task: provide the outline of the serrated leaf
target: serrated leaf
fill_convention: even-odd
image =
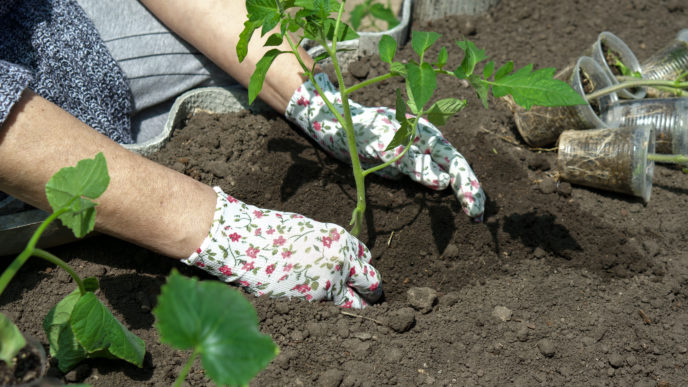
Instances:
[[[4,314],[0,313],[0,360],[4,360],[6,364],[12,364],[12,360],[26,344],[26,340],[16,325],[8,318]]]
[[[482,103],[484,108],[488,108],[488,101],[489,89],[490,87],[488,83],[480,77],[473,74],[468,77],[468,81],[473,87]]]
[[[357,4],[354,8],[350,13],[350,17],[349,22],[354,30],[359,30],[361,23],[363,19],[367,13],[367,7],[363,4]]]
[[[468,40],[458,41],[456,43],[464,52],[464,57],[461,63],[454,73],[457,77],[464,79],[473,74],[476,64],[486,59],[485,51],[476,47],[474,43]]]
[[[415,63],[410,63],[407,65],[408,77],[407,82],[409,99],[413,102],[413,106],[418,110],[412,110],[413,113],[417,115],[422,108],[429,102],[437,86],[436,83],[436,74],[430,64],[426,63],[422,63],[420,66]]]
[[[493,61],[489,61],[485,66],[483,70],[483,78],[486,79],[490,77],[493,74],[495,65]]]
[[[430,122],[436,126],[444,125],[449,118],[464,108],[466,104],[466,101],[455,98],[446,98],[437,101],[427,110],[427,117]]]
[[[405,120],[400,123],[400,127],[395,133],[394,137],[384,150],[389,151],[399,146],[404,146],[410,142],[411,131],[411,127],[408,121],[409,120]]]
[[[406,116],[406,112],[407,108],[404,100],[401,94],[401,90],[397,88],[396,92],[395,107],[395,117],[398,123],[402,123],[407,120]]]
[[[264,44],[264,46],[277,46],[281,45],[283,41],[283,37],[281,34],[277,33],[272,33],[268,38]]]
[[[70,324],[75,337],[89,355],[99,352],[103,352],[136,365],[142,368],[145,352],[145,342],[127,329],[122,323],[118,321],[103,303],[91,292],[87,292],[77,300],[71,315]]]
[[[275,0],[246,0],[246,7],[248,15],[248,20],[258,23],[255,26],[262,26],[262,35],[264,35],[275,27],[279,23],[280,17],[280,11]]]
[[[357,32],[347,24],[340,21],[339,30],[338,29],[337,40],[338,42],[356,39],[360,37]],[[331,41],[334,39],[335,28],[336,24],[336,19],[326,19],[323,23],[323,30],[327,39]]]
[[[237,57],[238,55],[239,62],[242,62],[245,58],[248,52],[248,45],[250,41],[255,30],[259,25],[259,23],[248,20],[244,22],[244,28],[239,36],[239,40],[236,47]]]
[[[392,10],[384,5],[379,3],[374,3],[370,9],[370,14],[375,18],[383,21],[387,23],[387,30],[391,29],[400,24],[400,22]]]
[[[262,88],[267,72],[275,59],[282,52],[277,49],[272,49],[267,52],[264,55],[257,63],[254,72],[250,78],[248,90],[249,100],[249,104],[253,103],[253,102],[260,92]]]
[[[435,61],[435,66],[441,69],[446,65],[448,58],[448,52],[447,48],[443,46],[440,50],[438,56],[436,63]]]
[[[413,30],[412,33],[412,45],[413,49],[418,55],[422,57],[426,50],[434,44],[441,35],[435,32],[429,31],[431,32]]]
[[[79,161],[75,167],[66,167],[59,170],[48,182],[45,189],[47,198],[54,212],[68,207],[70,211],[58,217],[65,226],[70,228],[77,237],[81,238],[93,229],[95,222],[95,204],[90,200],[100,197],[107,187],[110,179],[107,170],[107,166],[105,158],[101,152],[92,159],[84,159]]]
[[[554,68],[548,68],[532,71],[533,65],[529,64],[515,72],[504,76],[499,79],[494,81],[492,90],[495,97],[502,97],[506,95],[511,95],[517,104],[527,109],[534,105],[543,106],[566,106],[582,104],[586,103],[585,99],[567,83],[553,78],[555,70]]]
[[[513,61],[509,61],[503,65],[499,68],[495,74],[495,80],[500,80],[505,76],[513,71],[513,67],[514,67]]]
[[[397,47],[397,41],[389,35],[383,35],[380,40],[378,47],[380,57],[382,61],[391,64],[396,53]]]
[[[162,289],[153,313],[157,319],[155,325],[159,332],[162,342],[179,349],[193,349],[201,353],[202,364],[208,375],[215,383],[226,385],[245,385],[277,355],[279,350],[270,337],[261,333],[258,328],[258,318],[252,306],[237,290],[217,281],[199,281],[195,278],[185,278],[174,269]]]

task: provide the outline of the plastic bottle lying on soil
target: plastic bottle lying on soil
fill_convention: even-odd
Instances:
[[[676,38],[646,60],[641,63],[641,72],[644,79],[657,80],[675,80],[682,74],[688,71],[688,29],[683,29],[677,34]],[[670,91],[659,90],[654,88],[647,88],[647,95],[652,98],[661,97],[671,97],[675,95]]]
[[[648,154],[654,153],[655,143],[654,129],[650,126],[633,127],[609,128],[585,130],[569,130],[562,133],[559,139],[557,162],[558,172],[562,178],[572,183],[641,197],[645,202],[649,201],[651,191],[654,168],[654,162],[648,160]]]
[[[688,98],[663,98],[661,99],[620,100],[614,104],[606,111],[601,114],[601,119],[611,127],[651,125],[655,127],[656,139],[656,145],[655,152],[663,154],[688,154]]]

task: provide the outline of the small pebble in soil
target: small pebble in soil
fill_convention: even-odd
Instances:
[[[387,325],[397,333],[403,333],[411,329],[415,323],[415,313],[413,309],[409,307],[404,307],[389,313],[387,317]]]
[[[449,259],[458,258],[459,256],[459,249],[457,245],[452,243],[449,243],[442,254],[442,257],[445,258]]]
[[[331,386],[335,387],[340,386],[344,378],[345,374],[343,371],[336,369],[330,369],[321,374],[316,385],[326,387]]]
[[[569,197],[572,193],[572,187],[570,183],[566,182],[560,182],[557,186],[557,193],[562,196],[565,197]]]
[[[557,186],[556,182],[553,178],[549,177],[545,177],[538,185],[538,189],[544,194],[551,194],[555,192],[557,188]]]
[[[536,259],[540,259],[546,257],[547,253],[545,250],[538,246],[533,251],[533,255]]]
[[[369,72],[370,68],[368,64],[363,63],[359,60],[353,62],[348,65],[348,70],[352,76],[358,79],[365,79]]]
[[[438,304],[442,306],[450,307],[457,303],[460,299],[459,293],[455,292],[450,292],[438,298]]]
[[[433,289],[426,287],[414,287],[407,290],[407,301],[410,306],[419,311],[425,314],[430,312],[437,301],[437,292]]]
[[[512,315],[512,311],[509,309],[503,306],[496,306],[493,310],[492,315],[500,320],[504,322],[512,320],[511,319]]]
[[[75,368],[68,372],[65,376],[65,380],[71,383],[80,382],[87,378],[91,373],[91,367],[86,364],[82,363]]]
[[[623,366],[624,364],[624,360],[621,355],[618,354],[618,353],[614,353],[609,356],[608,361],[610,365],[614,368],[618,368]]]
[[[538,341],[537,346],[541,354],[546,357],[553,357],[555,354],[555,350],[553,342],[549,339],[545,338]]]

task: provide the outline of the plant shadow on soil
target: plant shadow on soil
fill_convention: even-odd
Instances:
[[[262,331],[271,335],[281,349],[280,355],[252,383],[257,386],[312,385],[353,386],[386,385],[682,385],[688,380],[688,253],[683,215],[688,207],[688,177],[675,169],[656,165],[652,198],[648,204],[622,195],[575,186],[568,192],[542,191],[540,182],[552,176],[556,153],[534,151],[521,144],[507,106],[495,99],[486,111],[469,87],[439,81],[436,98],[448,96],[468,99],[467,107],[441,130],[471,163],[489,198],[485,222],[477,224],[464,216],[451,191],[434,192],[408,180],[389,181],[373,175],[367,181],[368,209],[361,238],[366,243],[383,278],[384,302],[349,314],[330,304],[248,297],[257,310]],[[221,116],[198,114],[152,159],[209,184],[217,185],[238,198],[256,206],[295,212],[322,221],[348,225],[356,194],[348,167],[332,159],[276,114],[254,115],[245,112]],[[466,22],[476,27],[470,39],[499,65],[513,58],[516,69],[533,62],[536,68],[567,66],[606,29],[623,39],[642,61],[673,38],[685,24],[688,8],[677,1],[574,2],[502,0],[490,13],[476,17],[453,17],[414,25],[413,29],[432,30],[443,35],[430,57],[436,55],[440,44],[452,48]],[[115,315],[146,341],[148,354],[143,370],[120,362],[88,361],[85,382],[97,385],[170,385],[188,354],[160,344],[150,311],[171,268],[205,279],[212,278],[198,270],[107,236],[98,236],[51,250],[66,260],[81,274],[98,276],[104,288],[98,294]],[[40,324],[48,309],[75,287],[68,277],[40,262],[30,261],[20,274],[23,283],[10,286],[0,305],[26,333],[45,339]],[[392,106],[399,81],[391,80],[356,93],[353,100],[365,106]],[[415,287],[431,287],[439,296],[424,310],[410,308],[407,291]],[[192,386],[212,385],[196,363],[187,381]],[[373,58],[362,58],[359,63],[370,68],[367,78],[378,76],[385,67]],[[398,51],[398,60],[414,58],[409,44]],[[458,50],[450,48],[450,69],[459,64]]]

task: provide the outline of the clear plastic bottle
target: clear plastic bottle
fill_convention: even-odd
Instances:
[[[651,56],[641,64],[641,72],[644,79],[657,80],[675,80],[679,76],[688,70],[688,29],[683,29],[677,35],[675,39]],[[674,95],[669,91],[660,90],[653,88],[648,88],[647,93],[649,97],[670,97]]]
[[[655,152],[665,154],[688,154],[688,98],[661,98],[659,99],[627,100],[619,100],[602,113],[600,118],[611,127],[652,125],[655,129],[656,141]]]

